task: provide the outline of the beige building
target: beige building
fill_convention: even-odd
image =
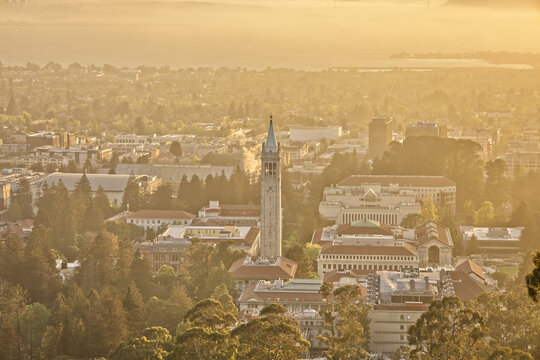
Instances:
[[[452,266],[453,262],[452,250],[453,248],[453,241],[449,229],[441,226],[433,222],[429,222],[420,226],[415,229],[415,235],[417,243],[417,249],[420,267]]]
[[[408,341],[407,332],[410,327],[415,324],[422,314],[428,310],[429,305],[425,304],[411,303],[405,304],[385,304],[375,305],[373,309],[369,312],[370,324],[370,352],[381,353],[388,355],[394,355],[400,347],[408,347]]]
[[[442,176],[408,176],[366,175],[353,175],[343,179],[340,183],[324,189],[323,198],[319,206],[319,211],[323,219],[332,220],[339,224],[344,224],[359,220],[374,220],[384,224],[399,225],[406,215],[419,213],[421,209],[421,203],[427,196],[431,196],[437,204],[447,206],[455,212],[456,196],[456,186],[454,182]]]
[[[411,244],[396,242],[394,246],[349,245],[340,244],[336,243],[323,245],[320,250],[317,260],[318,268],[318,273],[322,277],[326,271],[334,270],[391,270],[398,271],[403,268],[418,267],[418,259],[415,248]]]

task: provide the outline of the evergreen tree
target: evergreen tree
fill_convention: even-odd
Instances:
[[[182,149],[181,144],[177,141],[173,141],[171,144],[169,152],[170,151],[174,156],[178,157],[181,157],[182,155]]]
[[[142,297],[134,282],[128,287],[126,295],[123,301],[123,307],[126,314],[126,322],[128,330],[129,337],[134,337],[140,334],[144,327],[144,305]]]
[[[370,354],[366,351],[369,341],[369,321],[368,314],[369,306],[365,304],[361,296],[361,292],[359,286],[347,285],[333,290],[331,283],[324,282],[321,287],[321,293],[325,301],[319,313],[323,319],[328,333],[323,335],[319,335],[319,339],[329,347],[327,354],[328,358],[332,360],[336,359],[368,359]]]
[[[104,218],[107,219],[113,216],[116,212],[106,194],[101,184],[98,188],[98,189],[94,198],[94,201]]]

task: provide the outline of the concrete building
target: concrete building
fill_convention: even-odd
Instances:
[[[320,141],[323,139],[332,140],[336,140],[342,136],[342,126],[329,126],[325,127],[309,126],[291,126],[289,133],[290,133],[290,140],[292,141],[305,142]]]
[[[394,355],[400,347],[408,347],[408,339],[407,332],[410,327],[415,324],[422,314],[428,310],[429,305],[421,303],[408,303],[404,304],[381,304],[375,305],[368,315],[370,319],[370,351],[376,353],[382,353],[390,356]]]
[[[511,228],[460,226],[460,231],[465,244],[471,240],[474,235],[478,243],[478,246],[482,254],[489,257],[510,257],[514,256],[520,252],[520,240],[523,227]]]
[[[131,212],[125,216],[126,223],[136,225],[143,228],[146,232],[150,229],[157,232],[160,228],[172,225],[189,225],[196,215],[180,210],[138,210],[140,211]]]
[[[415,235],[417,243],[417,249],[420,267],[452,266],[452,258],[453,241],[449,229],[441,226],[433,222],[429,222],[419,226],[415,230]]]
[[[433,136],[447,138],[447,127],[439,125],[437,122],[424,122],[420,121],[418,122],[407,125],[405,132],[405,137],[407,138],[417,136]]]
[[[403,176],[371,175],[353,175],[346,178],[336,185],[324,189],[323,198],[319,206],[319,211],[323,219],[332,220],[339,224],[349,223],[358,220],[374,220],[384,224],[399,225],[406,215],[419,213],[421,209],[421,202],[430,194],[439,206],[447,206],[455,213],[456,195],[456,186],[454,182],[442,176]]]
[[[402,242],[395,242],[393,246],[353,245],[345,244],[337,242],[323,245],[320,249],[317,260],[318,270],[319,275],[323,277],[325,272],[333,270],[369,270],[373,271],[378,270],[391,270],[398,271],[403,268],[418,267],[419,264],[416,249],[412,245]]]
[[[209,220],[216,224],[221,225],[255,226],[259,225],[261,212],[260,205],[241,205],[221,204],[216,200],[211,200],[208,205],[199,210],[197,220],[209,221]]]
[[[381,156],[388,148],[388,146],[392,139],[393,120],[390,116],[386,115],[381,115],[372,119],[369,125],[369,137],[368,156],[371,158],[376,158]]]

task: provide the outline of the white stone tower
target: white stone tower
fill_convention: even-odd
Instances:
[[[260,243],[261,241],[260,253],[261,257],[281,257],[282,220],[281,197],[280,151],[280,147],[276,140],[273,127],[272,116],[270,116],[270,121],[269,128],[266,140],[262,145],[261,160],[261,234]]]

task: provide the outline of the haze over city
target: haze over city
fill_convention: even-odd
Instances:
[[[505,6],[497,6],[498,1],[468,1],[479,6],[468,5],[467,1],[415,0],[394,1],[390,0],[342,1],[319,0],[277,1],[252,0],[198,1],[29,1],[24,11],[19,8],[4,10],[0,13],[0,45],[3,50],[0,60],[8,65],[27,60],[43,64],[53,59],[66,65],[75,61],[86,64],[114,63],[119,66],[166,65],[178,67],[219,66],[239,66],[251,68],[280,67],[319,69],[336,66],[422,65],[426,62],[388,61],[389,55],[400,52],[439,52],[452,53],[474,51],[495,51],[540,52],[540,38],[532,35],[540,33],[540,9],[535,6],[516,6],[509,0]]]
[[[0,360],[540,360],[540,0],[209,0],[205,1],[97,0],[0,0]]]

